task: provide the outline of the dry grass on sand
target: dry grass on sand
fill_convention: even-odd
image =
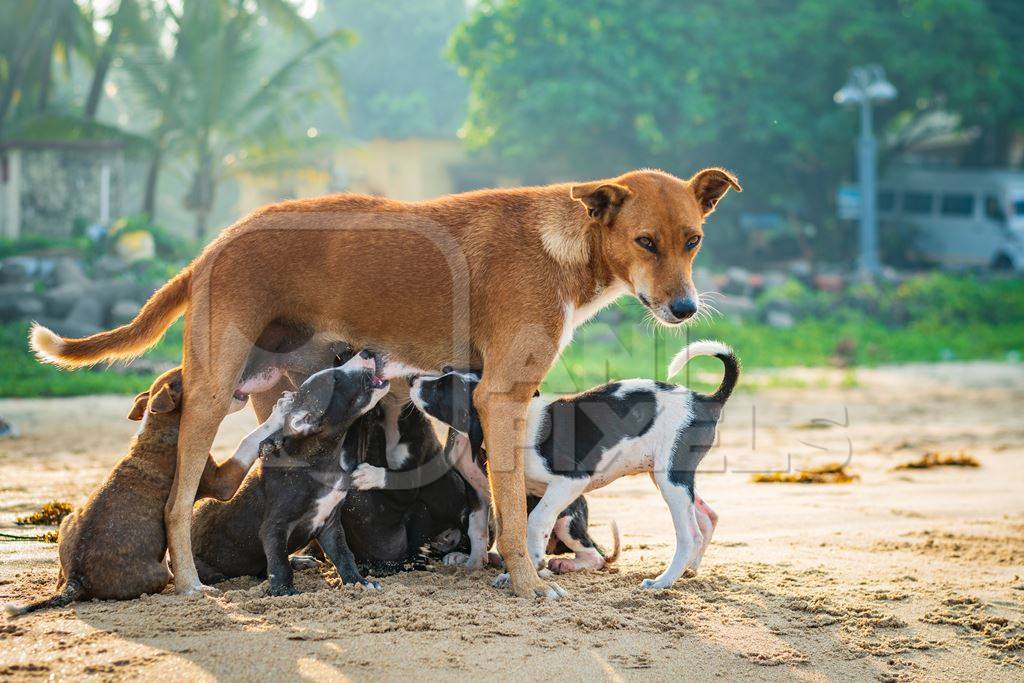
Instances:
[[[242,680],[294,677],[362,680],[454,677],[525,680],[567,679],[744,680],[1021,680],[1024,676],[1024,428],[1018,416],[1024,401],[1024,366],[973,364],[858,371],[856,387],[844,386],[841,371],[808,371],[808,389],[775,389],[735,395],[721,427],[721,445],[708,458],[697,478],[699,491],[722,517],[699,576],[660,593],[641,591],[638,583],[661,570],[674,545],[669,514],[647,477],[629,478],[588,496],[596,539],[607,544],[611,519],[617,519],[625,542],[622,559],[609,571],[560,577],[570,596],[559,602],[524,602],[490,587],[491,571],[470,576],[448,567],[385,578],[381,594],[342,587],[313,569],[297,576],[298,597],[269,598],[264,583],[245,578],[221,584],[218,595],[188,600],[167,593],[136,601],[87,603],[0,623],[0,678],[186,678]],[[22,436],[0,441],[0,532],[25,533],[49,528],[16,528],[13,521],[53,499],[81,503],[121,455],[136,424],[126,421],[127,396],[64,400],[0,401],[0,413],[18,424]],[[38,597],[51,591],[57,574],[54,545],[3,541],[0,545],[0,603]],[[861,480],[840,486],[761,485],[750,482],[752,472],[802,471],[848,458]],[[981,468],[891,469],[928,451],[957,452],[972,452]],[[224,428],[214,455],[222,458],[251,422],[249,414],[238,414]],[[824,419],[833,426],[808,431],[799,426]]]

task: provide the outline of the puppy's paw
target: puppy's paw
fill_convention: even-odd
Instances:
[[[372,580],[365,580],[359,584],[364,590],[371,591],[382,591],[382,585],[380,582]]]
[[[271,585],[269,590],[269,594],[274,597],[298,595],[299,591],[292,585],[275,586]]]
[[[659,578],[654,579],[644,579],[639,586],[643,589],[654,590],[661,590],[669,588],[672,586],[673,582]]]
[[[492,582],[492,587],[500,589],[506,588],[510,585],[511,581],[509,573],[505,572],[498,575]]]
[[[463,552],[449,552],[442,558],[442,563],[447,566],[465,566],[469,560],[469,556]]]
[[[272,410],[279,415],[282,416],[290,410],[294,403],[296,392],[288,391],[284,391]]]
[[[361,463],[352,474],[352,486],[358,490],[368,490],[385,488],[386,469],[384,468],[373,466],[367,463]]]
[[[553,572],[557,574],[564,574],[578,571],[579,569],[575,560],[568,558],[551,558],[547,564],[548,568]]]

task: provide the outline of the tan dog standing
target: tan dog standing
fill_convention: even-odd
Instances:
[[[180,314],[186,316],[183,366],[186,392],[175,490],[167,508],[169,548],[178,592],[190,593],[202,590],[192,558],[190,532],[192,504],[214,436],[226,412],[254,341],[273,321],[288,321],[362,348],[378,349],[411,368],[436,371],[446,365],[486,369],[474,398],[490,448],[489,465],[498,534],[497,542],[517,596],[557,596],[561,591],[542,582],[525,550],[526,511],[521,446],[528,402],[577,327],[624,293],[633,293],[665,324],[680,324],[697,312],[699,300],[691,279],[691,264],[701,245],[703,221],[730,188],[741,190],[734,176],[713,167],[684,180],[659,171],[637,171],[612,179],[579,184],[479,191],[413,203],[347,194],[277,204],[259,210],[222,232],[193,263],[156,292],[130,324],[86,338],[68,341],[37,325],[32,331],[31,346],[42,360],[69,367],[140,355]]]

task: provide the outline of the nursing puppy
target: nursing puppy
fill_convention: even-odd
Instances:
[[[375,575],[383,575],[425,563],[428,555],[442,555],[457,548],[464,538],[471,496],[475,497],[462,478],[448,465],[440,444],[427,418],[419,411],[393,395],[388,395],[376,409],[362,418],[352,429],[363,429],[369,432],[365,461],[352,474],[353,489],[342,506],[341,517],[349,544],[359,565]]]
[[[60,569],[56,596],[20,607],[8,606],[6,612],[15,616],[45,608],[62,607],[81,599],[129,599],[162,591],[171,578],[165,558],[166,546],[164,508],[174,477],[182,392],[180,367],[157,377],[149,390],[137,395],[128,418],[142,423],[125,456],[83,505],[62,520],[58,536]],[[198,497],[231,495],[236,474],[232,468],[220,468],[208,457]]]
[[[531,559],[540,567],[555,520],[568,503],[584,492],[599,488],[620,477],[645,472],[649,473],[670,508],[676,533],[676,550],[671,563],[656,579],[644,579],[643,588],[667,588],[686,571],[696,572],[718,520],[716,514],[695,494],[694,477],[697,466],[713,444],[722,409],[738,380],[739,364],[731,348],[718,342],[704,341],[691,344],[678,353],[669,366],[669,378],[679,372],[689,359],[698,356],[716,356],[726,366],[722,383],[712,396],[662,382],[637,379],[609,383],[575,396],[555,399],[535,397],[529,408],[524,466],[527,491],[542,498],[527,520],[527,543]],[[477,418],[471,398],[480,376],[452,371],[439,377],[416,379],[410,392],[411,400],[426,413],[451,425],[476,442]]]
[[[299,387],[283,417],[283,427],[263,440],[259,450],[259,460],[230,502],[207,501],[196,508],[194,528],[196,566],[204,582],[215,582],[242,575],[269,576],[271,595],[295,595],[292,567],[288,556],[316,539],[344,582],[376,587],[358,572],[340,520],[339,509],[349,489],[350,477],[364,447],[359,433],[348,428],[388,392],[389,382],[380,377],[380,358],[364,351],[339,367],[316,372]]]

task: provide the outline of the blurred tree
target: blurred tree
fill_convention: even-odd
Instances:
[[[48,109],[53,93],[53,72],[56,67],[61,67],[70,74],[72,54],[78,53],[90,59],[95,52],[96,45],[89,5],[80,5],[73,0],[24,0],[4,5],[4,18],[0,22],[0,138],[4,137],[6,127],[15,120],[24,120]]]
[[[340,80],[330,65],[324,67],[331,83],[311,80],[304,66],[323,48],[348,44],[351,35],[342,29],[317,37],[308,22],[298,15],[295,4],[282,0],[259,0],[253,4],[223,0],[182,0],[180,13],[169,4],[151,5],[145,15],[151,32],[149,39],[137,41],[123,61],[133,92],[157,118],[151,132],[154,154],[147,180],[145,209],[152,217],[160,168],[167,150],[182,152],[191,158],[191,186],[185,198],[185,206],[195,214],[196,239],[207,239],[207,222],[218,184],[225,171],[225,160],[243,155],[250,147],[290,146],[297,137],[305,137],[306,127],[295,120],[303,104],[325,90],[340,97]],[[274,18],[274,27],[301,33],[305,45],[286,58],[267,56],[269,16]]]
[[[473,146],[491,148],[529,177],[595,177],[651,165],[686,175],[706,164],[723,164],[737,171],[758,201],[787,215],[816,221],[819,230],[836,227],[832,203],[836,187],[852,166],[857,115],[833,104],[832,95],[845,81],[851,65],[880,62],[899,90],[899,99],[879,110],[883,125],[903,126],[933,110],[959,112],[966,127],[1004,116],[1016,92],[1007,90],[1002,75],[1008,67],[1008,51],[988,9],[976,0],[867,0],[858,4],[828,0],[720,0],[710,3],[669,0],[600,0],[590,3],[564,3],[557,0],[482,0],[453,37],[450,54],[470,83],[467,137]]]
[[[363,0],[333,0],[324,4],[324,21],[351,29],[357,36],[357,44],[336,59],[336,63],[344,78],[349,104],[349,115],[345,132],[364,139],[375,137],[401,138],[414,136],[447,137],[454,135],[464,116],[466,86],[451,64],[443,58],[448,36],[466,15],[465,0],[437,0],[427,3],[416,0],[396,0],[384,3],[368,3]]]

